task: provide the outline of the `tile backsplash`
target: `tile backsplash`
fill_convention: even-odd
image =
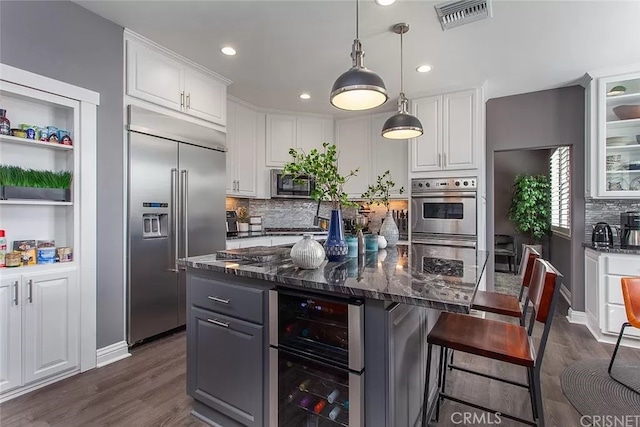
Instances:
[[[640,210],[640,201],[625,199],[613,199],[609,200],[593,199],[587,198],[585,201],[585,242],[591,242],[592,226],[598,222],[603,221],[612,226],[616,225],[620,226],[620,213],[631,210]],[[614,230],[615,237],[617,235]]]

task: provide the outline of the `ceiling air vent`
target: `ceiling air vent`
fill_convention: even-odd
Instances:
[[[434,6],[441,24],[443,31],[475,21],[491,17],[491,0],[456,0],[447,2]]]

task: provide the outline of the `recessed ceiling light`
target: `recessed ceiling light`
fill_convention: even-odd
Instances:
[[[432,70],[432,67],[429,65],[422,65],[418,67],[417,66],[416,71],[420,73],[424,73],[428,72]]]
[[[221,52],[226,55],[231,56],[236,55],[236,50],[233,48],[229,46],[226,46],[221,49]]]
[[[306,100],[311,98],[310,94],[306,93],[301,93],[299,96],[301,99]]]
[[[394,3],[395,3],[396,0],[375,0],[376,3],[381,6],[388,6]]]

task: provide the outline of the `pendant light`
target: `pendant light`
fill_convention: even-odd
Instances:
[[[356,37],[353,43],[351,55],[353,67],[338,77],[333,85],[330,97],[331,104],[340,109],[353,111],[366,110],[379,106],[385,103],[388,99],[386,88],[383,81],[380,76],[366,68],[363,64],[364,53],[359,38],[359,2],[356,0]]]
[[[408,112],[408,101],[403,91],[403,34],[409,31],[409,25],[405,23],[395,24],[393,30],[396,34],[400,34],[400,48],[401,82],[401,88],[398,100],[398,113],[389,118],[384,124],[381,135],[386,138],[391,139],[406,139],[420,137],[423,133],[423,128],[419,119]]]

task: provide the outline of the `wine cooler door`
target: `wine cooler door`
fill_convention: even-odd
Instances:
[[[364,390],[363,386],[364,374],[358,374],[280,349],[270,347],[271,376],[270,380],[271,406],[270,427],[335,427],[339,426],[352,427],[364,427],[363,402]]]

